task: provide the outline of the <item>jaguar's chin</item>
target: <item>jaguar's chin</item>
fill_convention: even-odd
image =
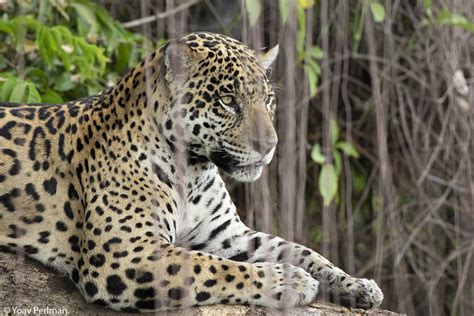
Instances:
[[[236,167],[232,170],[230,172],[224,170],[224,173],[234,180],[241,182],[252,182],[257,180],[261,176],[263,169],[264,165],[262,164],[254,164],[252,165],[248,165],[244,166]]]
[[[261,161],[244,164],[236,159],[232,155],[225,151],[213,151],[210,156],[211,161],[227,176],[237,181],[242,182],[251,182],[257,180],[261,176],[263,168],[265,164]]]

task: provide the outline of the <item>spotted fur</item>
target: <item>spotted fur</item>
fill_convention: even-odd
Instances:
[[[222,303],[241,303],[278,307],[306,304],[316,298],[319,282],[327,284],[331,293],[341,297],[341,301],[363,307],[378,306],[384,296],[374,281],[351,277],[309,248],[246,227],[239,218],[219,171],[241,181],[252,181],[259,177],[263,167],[271,161],[277,140],[273,126],[274,98],[266,73],[276,56],[278,47],[260,55],[234,39],[212,33],[194,33],[159,48],[112,88],[92,97],[57,105],[32,105],[0,104],[0,250],[24,254],[69,275],[87,300],[121,311],[143,311],[172,309],[195,305]]]

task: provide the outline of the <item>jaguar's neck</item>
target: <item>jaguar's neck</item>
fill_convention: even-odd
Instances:
[[[107,91],[103,99],[109,105],[102,110],[109,118],[109,124],[108,134],[123,139],[149,153],[151,157],[164,156],[175,161],[177,169],[186,170],[193,170],[193,177],[195,172],[204,172],[214,166],[205,155],[192,145],[178,142],[173,143],[169,141],[163,132],[166,122],[172,115],[170,93],[162,72],[162,55],[161,50],[157,50],[133,69],[111,89]]]
[[[150,140],[160,136],[159,128],[167,114],[169,107],[169,94],[161,72],[161,51],[157,50],[130,71],[110,89],[104,92],[103,104],[99,106],[98,112],[102,116],[107,118],[106,124],[110,125],[107,130],[110,135],[122,136],[123,133],[127,134],[128,141],[133,142],[137,145],[144,141],[149,142]]]
[[[153,117],[154,120],[158,120],[165,115],[169,107],[169,94],[162,71],[162,57],[161,50],[157,50],[146,58],[134,68],[128,72],[126,76],[119,80],[110,92],[112,99],[112,105],[117,113],[122,116],[127,116],[128,119],[137,121],[141,120],[145,117]]]

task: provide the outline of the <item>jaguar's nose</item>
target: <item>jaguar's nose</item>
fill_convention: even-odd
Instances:
[[[253,149],[262,155],[262,157],[268,154],[276,145],[279,139],[275,138],[270,138],[272,139],[252,139],[251,142]]]

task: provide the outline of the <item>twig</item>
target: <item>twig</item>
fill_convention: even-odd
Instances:
[[[202,1],[200,0],[191,0],[188,2],[180,5],[173,9],[151,16],[145,17],[127,22],[123,23],[124,28],[130,28],[134,27],[155,21],[161,19],[168,17],[188,8]]]
[[[209,9],[211,13],[217,21],[220,27],[224,30],[228,31],[228,26],[226,26],[226,24],[221,18],[215,7],[209,0],[205,0],[205,3]]]

